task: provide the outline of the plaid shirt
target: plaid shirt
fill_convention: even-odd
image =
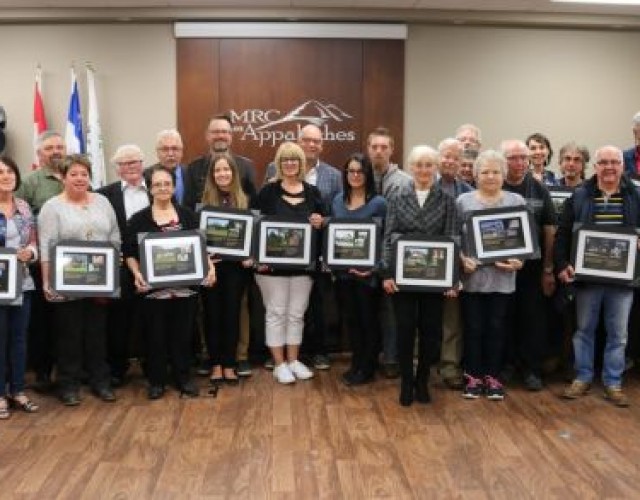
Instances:
[[[383,241],[381,274],[384,279],[391,277],[390,265],[393,259],[393,244],[402,236],[412,234],[418,234],[422,236],[441,236],[453,238],[457,241],[459,235],[454,198],[445,193],[436,185],[432,186],[424,205],[420,208],[414,186],[412,185],[402,189],[389,201]]]

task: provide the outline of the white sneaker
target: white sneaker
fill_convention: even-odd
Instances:
[[[279,383],[284,384],[289,384],[294,383],[296,379],[290,369],[286,362],[284,362],[277,366],[273,370],[273,376]]]
[[[296,378],[300,380],[304,380],[312,378],[314,374],[309,368],[299,361],[295,359],[295,361],[289,363],[288,367],[290,371]]]

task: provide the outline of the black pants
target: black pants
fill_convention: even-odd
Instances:
[[[305,323],[301,348],[301,352],[308,356],[312,356],[320,354],[327,354],[327,349],[326,342],[328,334],[328,328],[326,316],[325,302],[330,299],[329,294],[333,293],[333,288],[332,277],[330,273],[316,272],[313,276],[313,283],[309,298],[309,302],[305,316]]]
[[[208,351],[212,366],[221,365],[225,368],[233,368],[236,364],[236,356],[240,327],[240,311],[242,300],[242,296],[249,282],[250,276],[249,271],[241,268],[239,263],[224,263],[217,264],[217,281],[215,286],[211,288],[203,288],[204,327]]]
[[[347,327],[352,353],[351,370],[355,372],[360,371],[366,376],[372,376],[376,368],[378,347],[380,342],[380,324],[377,312],[377,306],[379,298],[379,289],[354,279],[338,279],[337,282],[339,299],[343,306],[344,318]]]
[[[55,325],[54,318],[54,305],[46,300],[42,288],[42,277],[40,263],[29,266],[30,273],[34,280],[36,290],[32,294],[32,300],[28,333],[28,356],[29,364],[39,377],[44,376],[49,376],[52,370],[55,353],[55,340],[56,336],[53,330]]]
[[[78,390],[83,372],[83,367],[87,371],[91,388],[98,389],[109,386],[109,369],[106,359],[106,328],[107,306],[96,302],[92,299],[81,299],[65,302],[53,303],[55,326],[57,334],[57,380],[61,391]]]
[[[501,373],[505,345],[507,321],[507,313],[511,300],[511,294],[491,293],[462,293],[462,308],[464,324],[464,346],[463,363],[466,373],[476,378],[481,378],[487,374],[495,378]]]
[[[440,358],[440,348],[442,339],[443,295],[438,293],[399,292],[392,295],[397,328],[397,338],[398,358],[402,383],[406,382],[414,379],[413,365],[416,329],[418,333],[418,369],[417,374],[419,378],[427,378],[430,366]]]
[[[165,385],[167,381],[167,362],[170,360],[176,384],[180,387],[190,379],[189,373],[192,333],[192,327],[196,296],[168,299],[142,299],[142,307],[146,328],[147,376],[151,385]]]

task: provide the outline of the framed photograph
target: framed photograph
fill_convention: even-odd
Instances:
[[[556,214],[560,216],[563,210],[564,204],[568,198],[572,196],[575,190],[576,189],[564,186],[548,186],[548,188]]]
[[[213,207],[204,207],[200,213],[200,228],[204,233],[206,240],[207,251],[224,260],[245,260],[251,257],[254,226],[254,217],[251,211],[244,210],[221,209]]]
[[[465,222],[467,226],[466,238],[467,246],[467,254],[484,264],[496,262],[510,258],[527,259],[539,255],[538,241],[534,222],[530,213],[524,205],[520,207],[508,207],[475,211],[469,214]]]
[[[413,237],[409,235],[399,238],[394,245],[394,259],[393,266],[395,283],[401,291],[439,292],[449,290],[458,284],[459,278],[459,249],[452,239],[444,238]]]
[[[634,228],[622,227],[608,227],[588,225],[584,225],[575,229],[572,241],[572,262],[575,272],[575,278],[579,281],[625,285],[631,285],[637,277],[638,236]]]
[[[180,231],[156,232],[143,234],[140,241],[140,265],[143,276],[151,288],[181,287],[201,284],[208,272],[208,258],[204,236],[199,231],[191,230]]]
[[[373,219],[358,221],[346,219],[330,219],[325,230],[325,237],[323,241],[324,261],[330,269],[350,269],[369,270],[374,268],[379,258],[380,227]]]
[[[6,305],[14,303],[21,298],[22,288],[22,264],[17,257],[17,250],[13,248],[0,247],[0,305]]]
[[[109,242],[83,241],[69,241],[59,241],[52,247],[50,256],[51,282],[53,290],[62,296],[71,297],[118,297],[120,293],[119,280],[119,264],[120,258],[118,250]]]
[[[314,268],[316,255],[315,249],[316,241],[316,235],[310,223],[294,219],[268,216],[261,219],[258,223],[257,249],[255,253],[259,264],[267,265],[275,269],[289,269],[310,270]]]

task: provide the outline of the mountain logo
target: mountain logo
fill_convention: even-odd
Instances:
[[[288,123],[303,122],[310,123],[320,127],[326,123],[331,121],[336,122],[342,122],[353,117],[334,104],[325,104],[317,100],[313,99],[301,104],[281,118],[269,122],[255,128],[256,131],[267,129],[277,125]]]

